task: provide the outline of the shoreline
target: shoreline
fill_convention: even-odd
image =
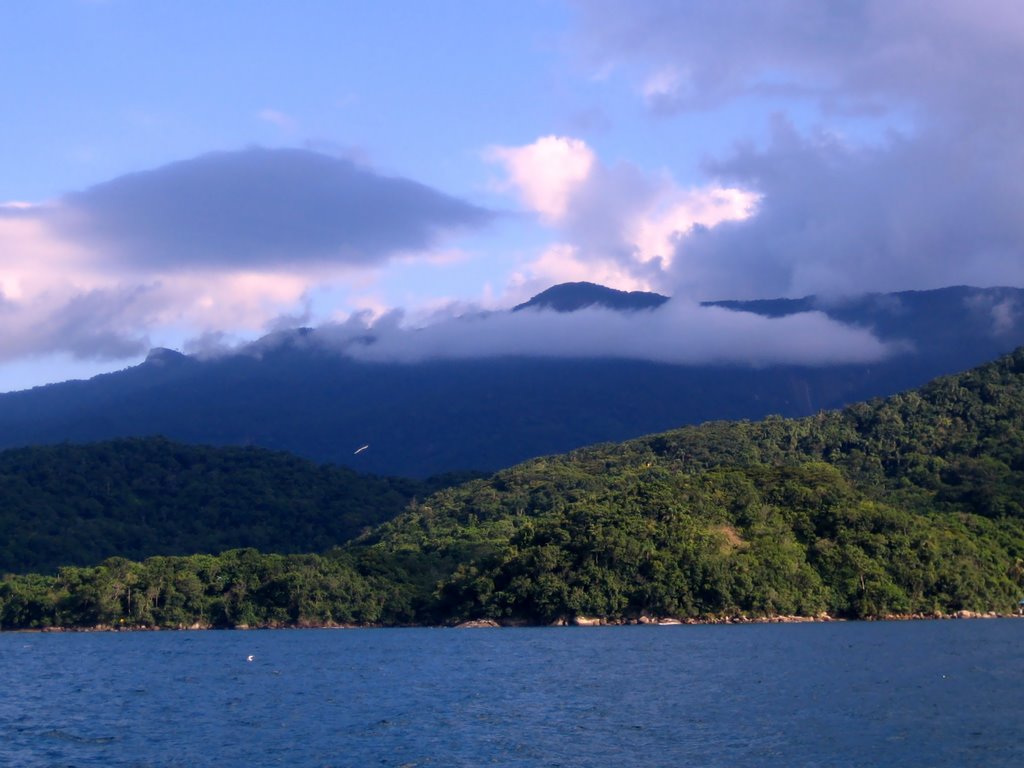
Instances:
[[[751,617],[746,615],[700,618],[647,617],[622,620],[580,616],[557,620],[547,624],[508,620],[503,623],[492,619],[469,620],[456,624],[401,624],[397,625],[317,623],[217,626],[197,623],[172,627],[114,625],[26,628],[0,630],[0,634],[23,633],[87,633],[225,631],[249,631],[319,629],[357,630],[362,629],[484,629],[585,627],[747,625],[767,624],[857,623],[969,620],[1024,619],[1021,613],[981,612],[962,610],[950,614],[934,613],[890,614],[881,616],[857,618],[834,617],[825,613],[812,616],[784,615]]]

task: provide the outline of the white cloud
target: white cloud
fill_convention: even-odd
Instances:
[[[83,290],[99,287],[105,283],[101,270],[90,264],[90,255],[88,250],[55,235],[42,218],[32,213],[44,209],[39,206],[31,206],[11,215],[0,214],[0,289],[9,300],[24,301],[36,296],[59,294],[72,284]]]
[[[322,344],[360,360],[414,362],[423,360],[507,356],[610,357],[682,364],[732,364],[754,366],[778,364],[815,365],[837,363],[863,363],[883,359],[901,348],[880,343],[868,330],[842,325],[817,311],[775,318],[672,300],[655,310],[626,313],[593,307],[570,313],[534,310],[467,315],[416,328],[405,327],[402,313],[390,313],[371,322],[364,316],[353,316],[343,324],[322,327],[312,335],[310,343]]]
[[[557,222],[565,217],[574,190],[587,180],[595,161],[594,153],[582,140],[551,135],[539,138],[531,144],[518,147],[492,147],[486,153],[487,158],[503,165],[508,175],[507,186],[511,186],[530,209],[539,213],[549,222]]]
[[[151,331],[180,338],[215,333],[245,337],[308,308],[310,291],[343,282],[356,287],[392,259],[447,266],[465,257],[461,250],[440,245],[443,229],[483,225],[490,213],[406,179],[382,177],[349,161],[302,150],[258,150],[218,153],[114,180],[45,204],[7,203],[0,206],[0,303],[5,333],[0,342],[0,363],[28,355],[63,353],[84,358],[123,359],[144,353]]]
[[[754,216],[707,230],[693,230],[679,241],[671,271],[671,292],[702,298],[750,298],[937,288],[953,285],[1024,285],[1024,224],[1017,212],[1024,203],[1024,181],[1016,171],[1024,157],[1024,143],[1002,146],[998,163],[989,157],[985,134],[951,143],[936,135],[895,139],[881,146],[856,147],[824,133],[803,134],[781,118],[767,147],[742,146],[731,157],[709,164],[710,170],[738,187],[756,189],[761,196]]]
[[[5,332],[0,337],[0,362],[33,355],[59,353],[90,359],[125,359],[147,351],[150,331],[172,328],[195,331],[225,329],[242,332],[259,332],[268,321],[301,301],[315,281],[315,276],[281,272],[210,269],[199,272],[174,270],[110,270],[98,253],[54,235],[45,220],[26,215],[0,216],[0,314]]]
[[[640,90],[648,107],[657,112],[664,111],[671,111],[675,104],[686,99],[691,88],[688,71],[672,66],[666,66],[649,74],[647,78],[643,83]]]
[[[149,332],[160,328],[223,329],[252,332],[261,330],[269,319],[299,302],[314,282],[314,276],[278,271],[233,270],[212,268],[200,271],[138,269],[111,269],[101,254],[83,244],[70,241],[56,234],[48,222],[43,205],[0,216],[0,313],[5,331],[0,340],[0,362],[28,355],[67,353],[81,358],[124,359],[146,351]]]
[[[510,276],[503,297],[504,303],[511,304],[520,303],[555,284],[567,282],[592,282],[622,290],[650,290],[650,284],[630,271],[616,260],[608,258],[603,259],[585,258],[578,247],[567,243],[557,243],[548,247],[536,258],[524,264]]]
[[[720,2],[634,3],[623,0],[588,0],[578,3],[581,37],[595,66],[616,62],[616,77],[625,78],[658,117],[724,110],[722,124],[735,131],[735,114],[748,114],[758,129],[773,126],[768,142],[752,142],[740,126],[731,152],[704,164],[709,178],[760,197],[754,215],[723,221],[709,229],[666,226],[676,237],[667,291],[705,298],[746,298],[933,288],[952,284],[1024,285],[1024,228],[1019,212],[1024,205],[1024,102],[1009,95],[1024,91],[1024,5],[1014,0],[857,1],[837,3],[778,0],[750,3]],[[654,228],[652,252],[663,250],[666,238],[648,215],[642,227]]]
[[[270,108],[264,108],[257,113],[258,118],[263,121],[271,124],[288,131],[294,131],[297,127],[297,121],[291,116],[281,111]]]
[[[669,273],[680,239],[695,227],[712,228],[724,222],[746,219],[755,211],[759,195],[741,188],[713,184],[700,188],[681,188],[667,171],[647,172],[629,164],[609,166],[600,161],[596,152],[581,139],[568,137],[543,137],[530,145],[502,148],[502,159],[509,174],[507,187],[517,191],[556,233],[558,240],[521,265],[510,277],[507,294],[518,301],[557,282],[584,280],[626,290],[649,290],[667,286]],[[545,167],[544,158],[550,154],[559,158],[545,174],[528,170]],[[576,169],[576,173],[563,173],[568,166]]]
[[[965,301],[967,308],[990,319],[992,334],[999,335],[1011,331],[1020,322],[1022,309],[1014,296],[1003,297],[978,293],[968,297]]]
[[[711,228],[725,221],[739,221],[747,218],[755,212],[759,196],[755,193],[736,188],[713,187],[705,189],[681,190],[669,185],[661,200],[653,201],[650,206],[627,222],[626,236],[635,246],[637,259],[646,263],[658,259],[664,268],[670,267],[680,238],[696,226]]]

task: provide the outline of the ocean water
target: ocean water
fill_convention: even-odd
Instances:
[[[1024,620],[958,621],[776,625],[503,629],[302,630],[0,635],[0,766],[598,766],[628,763],[650,766],[1024,766]]]

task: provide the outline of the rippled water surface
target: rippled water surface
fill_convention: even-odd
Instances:
[[[323,630],[0,635],[0,766],[447,766],[452,765],[585,766],[632,764],[647,766],[1024,766],[1024,620],[911,622],[907,623],[453,630]]]

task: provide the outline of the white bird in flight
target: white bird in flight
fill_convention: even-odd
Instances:
[[[354,451],[354,455],[360,453],[365,450],[369,448],[369,444],[365,444],[360,447]]]

